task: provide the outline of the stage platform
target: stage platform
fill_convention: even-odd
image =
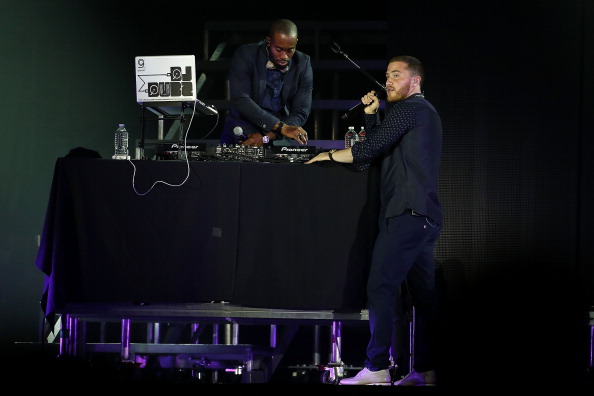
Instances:
[[[206,320],[248,322],[252,323],[263,322],[272,322],[276,323],[297,321],[301,323],[313,321],[314,323],[340,321],[355,321],[368,320],[367,310],[308,310],[247,307],[232,304],[224,302],[198,303],[146,303],[142,302],[124,303],[68,303],[60,312],[77,318],[89,320],[110,320],[122,318],[128,318],[142,321],[160,319],[157,321],[201,321]]]
[[[59,356],[86,360],[95,359],[100,354],[116,356],[121,363],[142,369],[148,365],[157,364],[160,368],[187,371],[189,376],[209,377],[214,384],[222,373],[236,375],[240,383],[266,383],[270,381],[288,348],[294,343],[298,329],[303,326],[313,326],[315,341],[312,347],[313,362],[302,367],[295,367],[296,371],[304,372],[308,370],[319,371],[321,383],[335,383],[347,370],[360,368],[346,366],[341,357],[342,325],[367,326],[368,315],[366,310],[351,311],[275,309],[239,306],[224,302],[177,304],[171,303],[138,303],[90,303],[68,304],[57,314],[57,321],[47,342],[59,344]],[[323,342],[319,334],[325,325],[329,332],[327,349],[331,350],[329,361],[322,361],[320,351]]]

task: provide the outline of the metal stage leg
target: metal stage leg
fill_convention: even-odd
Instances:
[[[199,330],[201,330],[200,325],[199,323],[192,323],[191,326],[191,334],[192,342],[195,344],[199,344],[199,337],[200,335]]]
[[[219,339],[219,324],[215,323],[212,328],[212,344],[220,344]],[[218,377],[219,379],[218,373],[219,375],[218,370],[212,370],[211,375],[211,382],[214,384],[218,383]]]
[[[69,315],[61,315],[60,319],[61,323],[60,335],[59,340],[59,355],[62,356],[68,355],[69,351]]]
[[[66,315],[66,330],[64,334],[65,345],[66,355],[71,356],[77,356],[79,340],[78,339],[78,319],[69,315]]]
[[[313,351],[313,366],[317,366],[321,365],[320,342],[320,325],[314,325],[314,330]]]
[[[122,362],[128,362],[132,361],[130,354],[130,319],[122,319],[121,324],[121,358]]]
[[[344,364],[342,361],[341,353],[342,347],[342,336],[341,334],[342,322],[338,321],[333,321],[331,327],[331,360],[327,366],[328,368],[324,374],[322,381],[326,383],[336,384],[344,375]]]
[[[157,344],[159,343],[161,339],[160,334],[161,327],[161,323],[158,322],[150,323],[151,322],[147,323],[147,343],[152,343]]]
[[[231,337],[232,341],[231,344],[234,345],[238,345],[239,329],[239,324],[238,324],[234,322],[232,325],[231,332]]]
[[[341,360],[342,334],[341,336],[342,323],[338,321],[334,321],[332,324],[331,344],[332,348],[331,355],[331,363],[337,364],[342,363]]]
[[[270,327],[270,337],[269,346],[273,348],[275,348],[277,345],[277,325],[273,324],[271,324]]]
[[[61,315],[60,319],[61,325],[59,341],[59,355],[63,356],[84,357],[86,354],[85,350],[86,342],[86,322],[79,323],[78,318],[68,315]]]

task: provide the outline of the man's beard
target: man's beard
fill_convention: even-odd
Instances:
[[[403,86],[397,90],[391,95],[387,95],[388,102],[397,102],[406,99],[411,89],[411,84],[409,81],[409,83]]]

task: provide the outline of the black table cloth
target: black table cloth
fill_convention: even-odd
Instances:
[[[36,264],[46,275],[41,307],[48,316],[70,303],[190,303],[224,301],[243,306],[285,309],[351,310],[364,308],[366,275],[377,222],[378,173],[375,168],[360,173],[348,166],[326,162],[317,164],[196,161],[133,161],[134,166],[128,161],[66,157],[56,162],[44,227]]]

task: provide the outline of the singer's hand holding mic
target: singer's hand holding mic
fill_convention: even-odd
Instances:
[[[347,119],[353,115],[358,114],[363,110],[368,114],[376,113],[379,106],[379,99],[375,91],[371,91],[363,97],[359,103],[351,108],[344,114],[343,113],[342,119]],[[372,105],[375,101],[376,105]]]
[[[361,103],[365,106],[363,110],[367,114],[373,114],[377,113],[380,104],[380,100],[377,96],[376,91],[371,91],[365,95],[361,98]]]

